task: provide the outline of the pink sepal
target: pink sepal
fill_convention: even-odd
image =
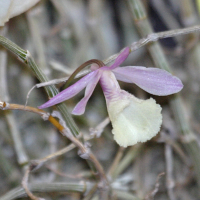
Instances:
[[[121,81],[130,83],[134,83],[147,92],[155,95],[162,96],[173,94],[179,92],[183,87],[183,85],[180,79],[172,75],[168,72],[164,70],[155,68],[150,68],[135,66],[129,66],[125,67],[119,67],[113,70],[114,73],[117,79]]]
[[[82,115],[85,111],[86,105],[94,90],[99,80],[101,75],[100,70],[99,73],[95,75],[91,81],[90,79],[90,81],[86,87],[85,94],[85,95],[78,103],[75,107],[72,112],[72,114],[77,115]]]
[[[125,61],[128,56],[130,52],[130,48],[128,47],[126,47],[119,55],[116,59],[114,63],[108,68],[113,69],[117,67]]]
[[[46,108],[62,102],[71,98],[74,96],[87,86],[90,81],[97,75],[98,71],[97,69],[96,71],[94,71],[85,76],[75,83],[69,87],[58,94],[42,105],[37,108],[41,109]]]

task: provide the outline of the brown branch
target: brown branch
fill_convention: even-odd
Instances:
[[[108,185],[108,181],[104,171],[101,165],[92,152],[87,149],[78,139],[74,137],[70,130],[62,125],[52,116],[48,113],[43,110],[28,106],[21,105],[15,104],[11,104],[4,102],[0,101],[0,109],[5,110],[21,110],[30,112],[35,113],[41,116],[42,116],[43,119],[48,120],[65,136],[77,147],[79,148],[79,152],[80,156],[81,157],[85,159],[89,159],[95,166],[97,170],[98,174],[94,174],[100,178],[100,186],[107,187]],[[26,178],[28,175],[26,174],[30,172],[26,172],[24,180],[23,178],[23,183],[27,183],[25,182],[28,181],[28,178]],[[35,167],[32,166],[31,169],[32,171],[37,165],[37,163]],[[28,190],[26,187],[25,190]],[[28,195],[30,194],[28,193],[27,193]]]
[[[31,170],[31,169],[30,165],[27,170],[26,169],[25,174],[22,180],[22,186],[24,189],[27,195],[33,200],[45,200],[42,198],[38,197],[34,195],[33,194],[29,189],[28,186],[28,181]]]

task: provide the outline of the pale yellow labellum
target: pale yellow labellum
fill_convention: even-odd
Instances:
[[[155,136],[159,132],[162,121],[161,109],[160,105],[156,104],[155,100],[151,98],[147,100],[142,100],[137,98],[130,94],[125,91],[121,90],[121,98],[117,100],[107,102],[108,111],[110,119],[112,123],[113,128],[112,133],[114,134],[114,138],[119,145],[125,147],[133,145],[139,142],[145,142]]]
[[[4,26],[4,23],[8,21],[9,19],[22,13],[26,11],[32,7],[33,6],[41,0],[0,0],[0,26]]]

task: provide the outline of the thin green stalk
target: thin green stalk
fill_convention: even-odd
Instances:
[[[185,115],[183,111],[184,110],[181,101],[180,96],[177,94],[170,98],[170,104],[172,109],[174,113],[175,119],[178,125],[182,135],[186,138],[183,144],[193,161],[199,187],[200,187],[200,162],[199,158],[200,156],[199,154],[200,150],[199,146],[191,129],[189,123],[186,119]],[[148,20],[146,12],[142,3],[140,0],[129,0],[128,3],[131,9],[130,9],[134,19],[135,24],[142,37],[144,37],[149,34],[150,34],[154,31],[153,30],[149,21]],[[153,60],[156,66],[157,67],[168,71],[171,72],[171,68],[167,60],[159,43],[157,42],[152,42],[152,43],[148,45],[148,49]]]
[[[19,57],[22,61],[28,65],[40,82],[44,82],[48,81],[48,79],[42,71],[37,65],[31,56],[29,52],[24,50],[11,41],[6,38],[2,36],[0,36],[0,43],[1,45],[9,50]],[[70,130],[73,135],[76,136],[78,135],[78,128],[73,119],[67,110],[66,105],[63,103],[61,103],[55,106],[59,109],[58,110],[62,113],[62,116],[65,121],[67,126]],[[45,86],[45,90],[48,95],[49,98],[51,98],[57,94],[58,94],[58,91],[54,85],[52,86]],[[86,161],[93,172],[95,175],[97,172],[97,170],[94,164],[89,160]],[[82,137],[82,142],[84,142]]]
[[[11,136],[13,140],[15,152],[16,152],[17,158],[19,164],[22,165],[26,164],[28,161],[28,157],[25,150],[21,139],[21,135],[17,125],[17,123],[15,119],[12,111],[8,112],[5,112],[5,116],[10,130]],[[0,48],[0,84],[0,99],[3,101],[8,101],[9,99],[9,95],[7,85],[7,54],[6,50],[1,47]]]
[[[9,50],[17,56],[20,60],[28,65],[34,74],[39,80],[40,82],[44,82],[48,81],[48,79],[42,71],[37,65],[33,59],[28,51],[26,51],[8,39],[2,36],[0,36],[0,45]],[[62,103],[57,105],[58,110],[61,112],[66,124],[69,128],[75,137],[76,136],[78,135],[78,128],[73,119],[67,110],[67,109],[64,103]],[[57,94],[58,94],[58,91],[55,86],[47,86],[46,85],[45,90],[49,98],[51,98]]]
[[[45,194],[49,192],[49,193],[56,192],[75,192],[84,193],[86,190],[91,188],[91,184],[82,182],[83,183],[30,183],[29,186],[31,192],[43,193]],[[26,197],[27,195],[25,191],[22,187],[18,187],[10,191],[4,195],[0,197],[0,200],[10,200],[17,199],[22,197]]]
[[[117,178],[118,176],[119,175],[131,164],[138,154],[142,149],[143,145],[142,144],[139,144],[135,145],[131,147],[130,146],[128,151],[115,170],[112,175],[111,174],[113,180]]]

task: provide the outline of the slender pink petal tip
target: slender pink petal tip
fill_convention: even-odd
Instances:
[[[71,114],[76,115],[80,115],[84,114],[85,110],[84,111],[74,110],[71,112]]]
[[[178,83],[179,91],[178,92],[182,90],[184,86],[181,80],[179,78],[179,85]]]
[[[80,101],[79,102],[74,108],[72,112],[73,115],[80,115],[84,114],[85,110],[85,109],[87,102],[88,99],[84,98]]]
[[[86,85],[85,95],[78,103],[75,107],[72,112],[72,114],[76,115],[80,115],[84,114],[87,103],[95,88],[98,82],[101,75],[101,73],[98,73],[97,75],[93,77],[93,78],[87,86]]]
[[[47,103],[43,104],[37,108],[42,109],[49,107],[49,106],[44,105]]]
[[[131,53],[131,49],[129,47],[125,47],[124,51],[126,51],[128,55]]]
[[[50,99],[50,100],[43,104],[37,107],[40,109],[42,109],[50,107],[55,105],[61,102],[57,102],[53,101],[55,99]]]
[[[119,55],[116,59],[114,63],[110,66],[110,69],[113,69],[117,67],[124,62],[130,53],[130,48],[129,47],[125,47],[124,49]]]

